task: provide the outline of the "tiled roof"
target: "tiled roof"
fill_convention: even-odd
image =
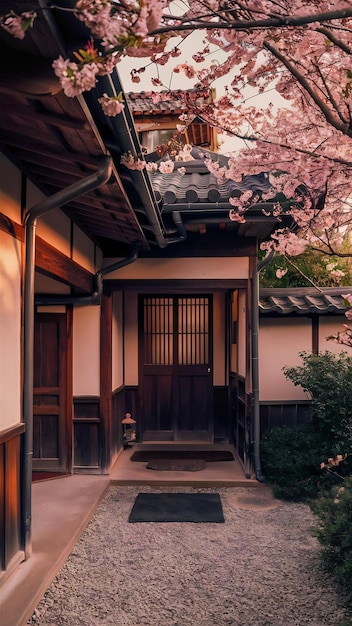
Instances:
[[[260,314],[278,314],[283,315],[296,314],[300,315],[319,314],[323,315],[332,314],[342,314],[347,310],[342,297],[352,291],[352,287],[338,288],[324,288],[321,291],[315,288],[274,289],[266,288],[260,290],[259,305]]]
[[[220,185],[215,177],[204,164],[204,155],[219,161],[221,165],[225,165],[228,159],[220,155],[203,150],[199,151],[193,147],[192,154],[194,161],[178,162],[172,174],[162,174],[159,170],[151,175],[154,190],[160,194],[164,204],[176,204],[175,209],[177,211],[177,203],[228,203],[230,197],[238,196],[246,190],[252,190],[254,196],[258,195],[260,197],[263,192],[269,189],[270,185],[265,174],[246,176],[239,182],[228,179]],[[185,168],[186,172],[182,174],[178,172],[179,167]]]
[[[126,94],[126,98],[134,116],[147,115],[151,115],[172,114],[177,115],[188,110],[190,104],[200,106],[208,104],[212,101],[212,91],[207,91],[187,90],[183,91],[179,90],[160,92],[161,100],[155,101],[155,93],[151,91],[144,91],[136,93],[130,93]]]

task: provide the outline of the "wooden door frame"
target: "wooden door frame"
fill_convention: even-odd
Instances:
[[[64,416],[64,422],[59,426],[63,428],[64,438],[65,449],[61,452],[65,461],[65,467],[64,472],[70,474],[73,470],[73,331],[73,310],[72,305],[66,307],[66,311],[61,311],[53,312],[42,310],[35,312],[35,321],[40,316],[44,316],[48,319],[52,316],[61,316],[64,321],[65,346],[59,346],[60,360],[65,358],[64,365],[65,376],[62,382],[65,388],[65,395],[64,405],[61,410]],[[65,347],[66,355],[62,352],[65,352],[61,349]],[[34,471],[41,471],[39,469]]]
[[[175,308],[178,298],[207,298],[209,303],[209,339],[208,343],[209,357],[209,366],[211,369],[211,379],[210,388],[213,397],[214,384],[213,377],[213,294],[212,292],[182,291],[170,292],[166,289],[159,292],[155,290],[146,293],[142,292],[138,294],[138,369],[139,389],[140,403],[142,403],[144,398],[144,365],[142,356],[144,353],[144,347],[143,343],[144,337],[144,303],[146,298],[171,298],[173,301],[173,308]],[[208,421],[208,432],[212,439],[208,441],[213,441],[215,428],[214,419],[214,411],[212,408]],[[174,437],[177,432],[183,432],[177,428],[173,428]],[[176,436],[172,441],[184,441],[183,439]],[[172,339],[177,343],[177,335]],[[173,364],[172,369],[177,368],[177,364]],[[144,429],[141,426],[141,435]],[[175,422],[172,426],[175,427]]]

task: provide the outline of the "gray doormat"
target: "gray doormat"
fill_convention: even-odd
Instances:
[[[139,493],[136,498],[128,520],[130,522],[167,522],[224,523],[224,519],[220,495],[217,493]]]
[[[209,462],[230,461],[234,461],[234,456],[230,451],[222,450],[196,450],[191,450],[138,450],[133,453],[130,459],[131,461],[140,462],[149,462],[156,459],[166,459],[170,460],[179,459],[200,459]]]
[[[206,465],[205,461],[201,459],[156,459],[148,462],[146,468],[159,471],[199,471],[205,469]]]

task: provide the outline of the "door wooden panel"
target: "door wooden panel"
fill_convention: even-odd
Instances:
[[[68,426],[67,403],[67,341],[66,314],[37,314],[35,322],[34,351],[34,386],[33,409],[33,469],[39,471],[68,471]]]
[[[200,440],[213,441],[212,367],[212,350],[211,339],[212,335],[211,296],[171,296],[169,297],[143,297],[140,314],[143,318],[140,359],[143,364],[141,371],[142,381],[142,431],[144,440]]]

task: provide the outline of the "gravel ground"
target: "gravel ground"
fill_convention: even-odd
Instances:
[[[310,531],[315,521],[308,506],[301,504],[271,501],[269,490],[234,488],[213,489],[138,487],[110,487],[97,511],[64,565],[36,609],[27,625],[54,626],[301,626],[337,626],[347,617],[337,593],[321,569],[318,543]],[[220,492],[225,519],[225,524],[193,523],[128,523],[128,517],[137,493],[159,491]]]

